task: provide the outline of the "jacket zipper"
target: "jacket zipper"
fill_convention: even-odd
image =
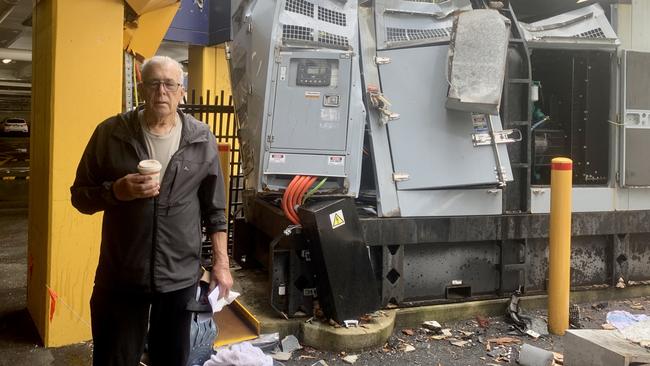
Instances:
[[[154,273],[155,253],[155,249],[157,246],[157,230],[158,222],[157,217],[158,205],[159,207],[158,197],[153,197],[153,218],[151,247],[150,262],[150,282],[149,280],[150,291],[153,292],[154,290]],[[136,144],[131,141],[129,143],[133,149],[138,160],[144,160],[138,151],[137,144],[142,145],[142,142],[136,139]],[[148,150],[145,146],[141,146],[146,155],[146,159],[151,159]]]

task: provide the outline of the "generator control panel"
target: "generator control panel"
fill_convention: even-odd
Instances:
[[[323,59],[297,59],[296,83],[297,86],[326,87],[332,84],[333,69],[331,60]]]

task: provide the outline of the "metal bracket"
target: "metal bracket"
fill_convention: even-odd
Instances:
[[[397,182],[406,181],[410,179],[410,174],[404,173],[393,173],[393,181]]]
[[[392,61],[391,60],[389,57],[385,57],[375,56],[374,60],[376,65],[381,65],[388,64]]]
[[[134,76],[134,56],[128,52],[124,51],[124,84],[125,110],[131,110],[136,104],[137,106],[137,101],[134,101],[134,84],[133,80]]]
[[[394,120],[398,120],[400,118],[400,114],[391,111],[384,108],[378,108],[381,113],[380,119],[383,124],[387,124],[389,122]]]
[[[522,140],[522,134],[520,130],[514,129],[510,129],[508,130],[497,131],[493,133],[495,141],[494,143],[499,144],[518,142]],[[491,133],[476,133],[472,135],[472,141],[474,146],[481,146],[490,145],[493,143]]]
[[[367,90],[370,102],[373,107],[377,109],[380,113],[380,120],[382,124],[386,124],[391,121],[396,120],[400,118],[400,114],[393,112],[388,109],[391,105],[387,98],[380,92],[379,87],[372,85],[368,85]]]
[[[228,41],[225,45],[225,56],[227,60],[230,60],[231,58],[231,49],[230,44]]]

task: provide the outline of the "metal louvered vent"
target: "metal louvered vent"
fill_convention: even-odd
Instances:
[[[347,26],[346,19],[346,15],[343,13],[335,11],[325,8],[318,6],[318,18],[319,20],[327,22],[341,26]]]
[[[342,36],[322,31],[318,35],[318,43],[325,47],[338,48],[342,48],[346,49],[349,48],[349,42],[347,37]]]
[[[288,25],[284,24],[283,27],[283,33],[282,37],[284,41],[290,40],[295,40],[313,42],[314,40],[313,33],[313,29],[307,27],[292,25]]]
[[[309,17],[314,17],[314,4],[305,0],[287,0],[285,6],[285,10],[308,16]]]
[[[575,37],[584,38],[606,38],[605,34],[601,28],[596,28],[588,31],[577,34]]]
[[[450,37],[451,27],[444,28],[424,29],[412,29],[400,28],[386,27],[386,38],[388,42],[397,42],[430,39],[440,39]]]

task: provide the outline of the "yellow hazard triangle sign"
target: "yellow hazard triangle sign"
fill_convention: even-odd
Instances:
[[[339,210],[329,215],[332,227],[332,229],[334,229],[344,225],[345,223],[345,219],[342,210]]]

